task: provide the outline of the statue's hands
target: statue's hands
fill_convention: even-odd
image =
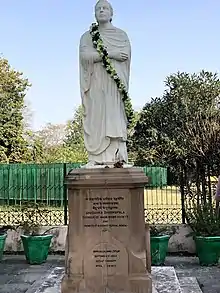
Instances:
[[[117,61],[126,61],[128,58],[128,54],[123,52],[114,51],[110,51],[108,54],[110,59],[113,59]]]

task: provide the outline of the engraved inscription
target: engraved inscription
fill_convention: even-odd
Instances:
[[[118,228],[128,227],[127,222],[128,216],[125,210],[121,207],[124,206],[124,202],[125,198],[121,196],[110,197],[106,196],[104,197],[86,197],[86,207],[85,212],[83,217],[84,221],[84,227],[90,228],[95,227],[103,228],[105,229],[109,228],[113,228],[120,227]]]
[[[86,275],[91,274],[95,276],[101,275],[102,276],[111,276],[117,274],[122,274],[126,271],[128,271],[128,257],[127,252],[123,244],[112,238],[107,237],[100,242],[95,245],[92,245],[85,255],[84,258],[84,274]],[[111,243],[108,241],[112,241]]]
[[[109,268],[117,267],[116,266],[116,262],[118,258],[120,251],[121,250],[115,249],[110,249],[106,250],[104,249],[101,249],[97,250],[93,250],[93,254],[95,259],[96,267],[102,268],[105,266]]]

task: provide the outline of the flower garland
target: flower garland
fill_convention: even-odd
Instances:
[[[91,35],[94,48],[96,49],[102,59],[102,63],[105,68],[107,72],[115,82],[119,91],[122,95],[122,101],[123,101],[127,117],[128,123],[129,125],[132,121],[133,117],[134,114],[131,106],[131,102],[126,87],[118,75],[111,62],[109,56],[108,58],[108,53],[104,45],[99,32],[98,28],[98,24],[94,23],[93,23],[90,30],[90,35]]]

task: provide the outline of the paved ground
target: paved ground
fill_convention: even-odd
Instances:
[[[3,260],[0,264],[0,293],[29,293],[28,290],[32,293],[35,288],[39,287],[39,283],[41,283],[43,278],[46,277],[53,268],[59,266],[64,266],[64,257],[59,255],[53,256],[52,255],[48,257],[48,261],[42,265],[29,265],[27,264],[23,255],[18,255],[8,256],[6,255]]]
[[[220,266],[216,267],[201,267],[198,262],[198,259],[195,257],[167,257],[166,265],[169,266],[174,266],[175,269],[178,277],[196,277],[200,286],[200,287],[204,293],[220,293]]]
[[[52,255],[48,257],[48,261],[44,264],[39,266],[34,265],[28,265],[25,260],[24,256],[21,255],[17,256],[8,256],[6,255],[3,260],[0,264],[0,293],[30,293],[34,292],[55,267],[64,267],[64,256],[56,255]],[[166,266],[174,266],[176,270],[178,276],[183,277],[193,276],[197,278],[200,285],[204,293],[220,293],[220,267],[203,267],[199,266],[197,258],[191,257],[167,257]]]

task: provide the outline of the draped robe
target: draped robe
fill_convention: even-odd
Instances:
[[[121,93],[119,91],[115,82],[108,73],[101,62],[94,62],[94,52],[97,52],[92,43],[91,33],[87,32],[82,35],[80,42],[79,54],[80,62],[80,86],[82,103],[84,110],[83,126],[84,128],[84,141],[89,157],[89,161],[98,164],[114,162],[116,150],[119,149],[120,159],[127,162],[127,149],[126,145],[127,135],[127,120]],[[111,28],[100,30],[100,34],[107,51],[118,51],[127,53],[129,57],[126,61],[121,62],[111,59],[112,64],[120,78],[128,90],[130,70],[131,51],[130,47],[130,43],[126,33],[118,28],[112,26]]]

